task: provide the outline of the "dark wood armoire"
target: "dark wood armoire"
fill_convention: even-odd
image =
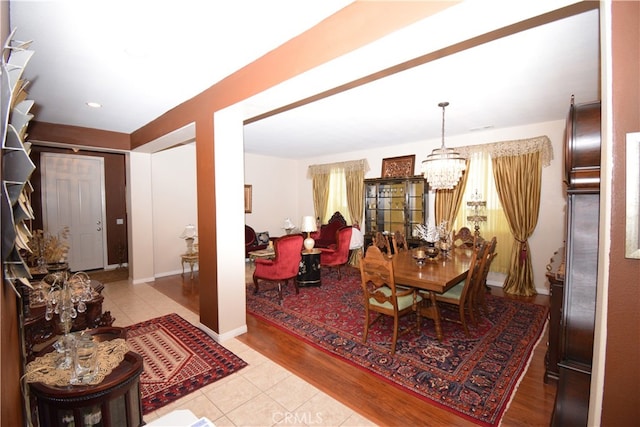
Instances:
[[[587,425],[594,337],[598,254],[599,209],[600,205],[601,117],[600,101],[575,105],[572,99],[566,127],[564,155],[567,205],[566,216],[565,267],[563,297],[559,315],[558,338],[558,388],[551,426],[583,426]]]

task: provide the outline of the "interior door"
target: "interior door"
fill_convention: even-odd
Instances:
[[[80,271],[104,268],[106,249],[104,245],[106,238],[104,223],[105,211],[104,168],[104,159],[96,157],[47,153],[43,153],[41,158],[43,222],[45,231],[55,234],[67,225],[70,230],[70,247],[68,260],[71,271]]]

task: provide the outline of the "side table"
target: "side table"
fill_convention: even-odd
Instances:
[[[275,257],[275,250],[272,248],[265,248],[267,249],[255,250],[257,251],[252,251],[248,253],[251,261],[253,261],[257,258],[270,259]]]
[[[136,353],[130,351],[125,354],[124,360],[97,385],[77,385],[61,387],[36,382],[29,384],[29,390],[37,405],[37,418],[40,427],[65,427],[71,425],[79,426],[130,427],[143,425],[143,419],[139,387],[139,378],[143,370],[143,358]],[[123,328],[108,327],[110,328],[99,328],[89,331],[98,341],[125,337],[125,332]],[[48,350],[54,350],[51,346]]]
[[[190,254],[182,254],[181,257],[182,273],[184,276],[184,266],[185,262],[189,264],[190,268],[190,278],[193,279],[194,277],[194,265],[198,264],[198,260],[199,256],[197,252],[196,253]]]
[[[298,273],[296,279],[296,281],[299,287],[320,286],[321,284],[321,270],[320,257],[321,251],[318,249],[312,249],[308,251],[304,249],[301,253],[302,257]]]

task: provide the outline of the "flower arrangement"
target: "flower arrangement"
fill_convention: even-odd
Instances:
[[[422,240],[430,243],[434,243],[441,240],[447,240],[449,233],[447,226],[447,221],[443,220],[438,226],[431,225],[417,224],[414,228],[416,236]]]
[[[32,239],[28,243],[31,253],[29,257],[30,261],[35,261],[36,263],[40,260],[44,260],[48,264],[65,262],[67,258],[70,246],[68,239],[70,232],[69,227],[65,226],[57,235],[53,235],[40,229],[34,230]]]

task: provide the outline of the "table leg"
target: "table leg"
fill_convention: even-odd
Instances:
[[[184,259],[181,260],[182,271],[182,275],[184,275]]]
[[[435,328],[436,335],[439,341],[443,341],[443,334],[440,319],[440,315],[439,310],[437,305],[435,293],[430,292],[430,305],[425,305],[425,299],[423,302],[420,312],[423,317],[429,318],[433,320]]]

